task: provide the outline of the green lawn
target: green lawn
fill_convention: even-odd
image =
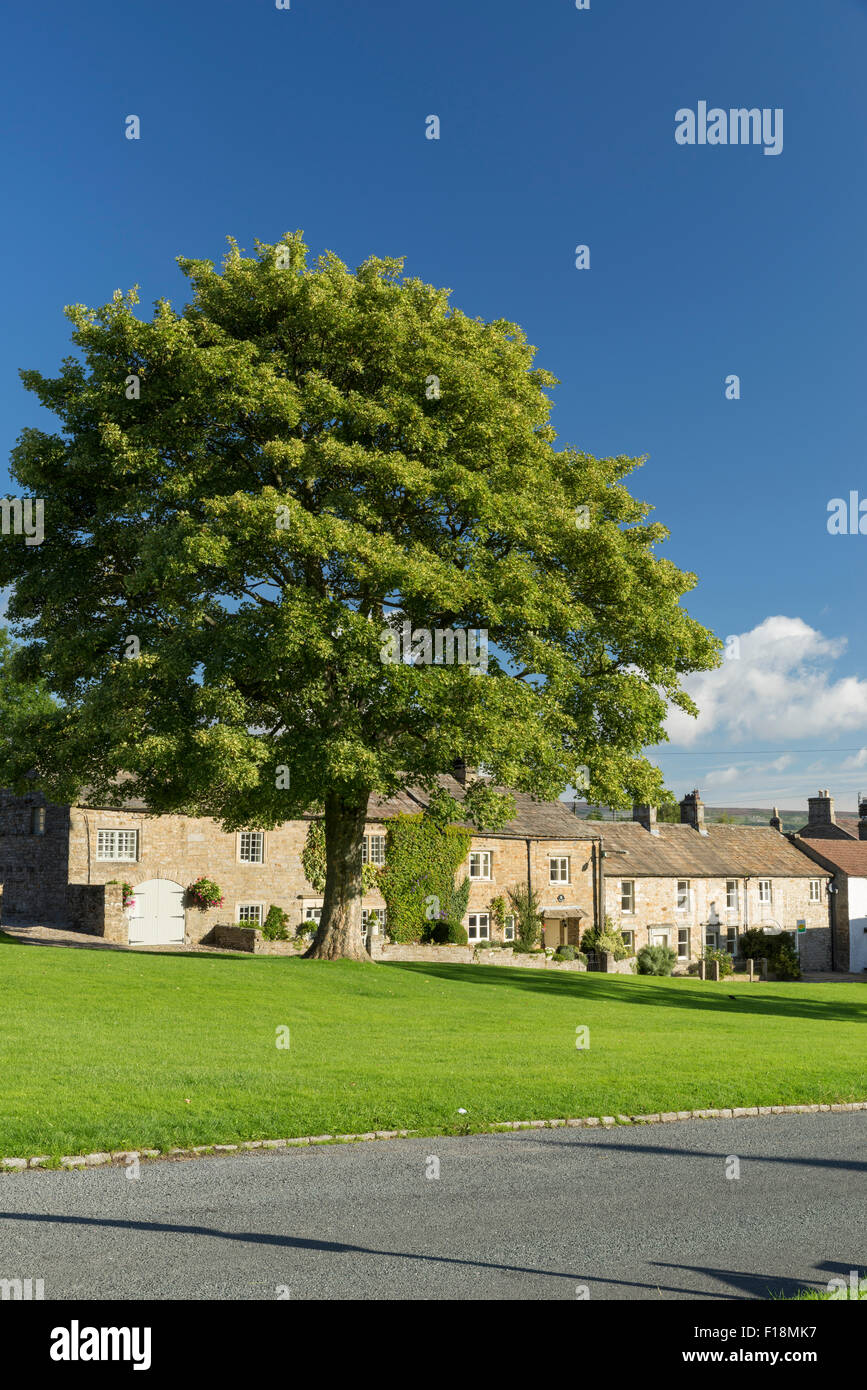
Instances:
[[[0,1155],[67,1154],[127,1147],[165,1148],[261,1138],[402,1128],[445,1133],[503,1120],[646,1112],[671,1109],[843,1101],[867,1098],[865,1070],[867,993],[861,984],[703,984],[695,980],[537,972],[506,967],[305,962],[297,959],[143,954],[43,948],[0,939]],[[575,1049],[576,1026],[590,1028],[590,1050]],[[291,1029],[290,1050],[278,1049],[275,1039],[280,1026]]]

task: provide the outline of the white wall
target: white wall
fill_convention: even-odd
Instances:
[[[860,972],[867,969],[867,879],[851,877],[848,880],[850,960],[848,969],[852,972]]]

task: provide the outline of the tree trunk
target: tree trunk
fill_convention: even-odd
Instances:
[[[349,800],[336,793],[330,793],[325,800],[326,878],[323,909],[320,925],[312,944],[305,954],[306,959],[353,959],[370,963],[370,957],[364,944],[361,921],[361,911],[363,884],[362,858],[368,799],[366,794]]]

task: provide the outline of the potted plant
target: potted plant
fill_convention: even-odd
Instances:
[[[216,906],[223,907],[223,894],[217,883],[202,875],[188,889],[189,894],[196,906],[203,910]]]

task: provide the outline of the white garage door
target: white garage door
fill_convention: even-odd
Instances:
[[[184,911],[183,904],[184,890],[182,886],[170,880],[151,880],[134,887],[133,893],[135,901],[129,920],[129,943],[150,945],[165,944],[184,944]]]

